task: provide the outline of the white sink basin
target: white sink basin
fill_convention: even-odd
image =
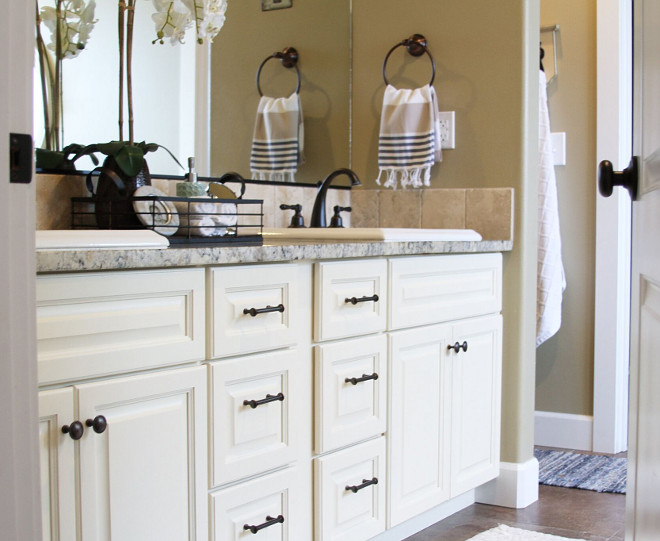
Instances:
[[[264,228],[263,235],[265,241],[269,240],[326,241],[478,241],[482,240],[481,235],[473,230],[465,229],[426,229],[404,228]]]
[[[169,242],[167,238],[151,230],[143,229],[139,230],[37,230],[35,237],[36,250],[68,250],[131,249],[160,249],[169,247]]]

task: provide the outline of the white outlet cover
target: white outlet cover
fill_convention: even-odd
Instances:
[[[440,112],[438,117],[440,126],[440,133],[442,146],[440,147],[443,149],[455,149],[455,113],[453,110],[448,112]]]
[[[551,138],[553,157],[553,165],[558,166],[566,166],[566,132],[551,132]]]

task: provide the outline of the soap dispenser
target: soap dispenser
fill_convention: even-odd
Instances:
[[[195,168],[195,157],[188,157],[188,172],[186,176],[186,181],[177,183],[176,188],[176,193],[177,197],[202,197],[206,195],[206,189],[203,183],[198,182],[197,175]]]

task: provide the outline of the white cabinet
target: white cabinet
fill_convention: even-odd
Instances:
[[[387,357],[387,337],[381,334],[315,346],[315,449],[318,454],[342,447],[384,433],[386,429],[388,378]]]
[[[211,493],[210,498],[211,530],[210,541],[236,541],[250,539],[257,534],[255,539],[271,541],[293,541],[311,539],[311,498],[309,494],[311,483],[311,475],[309,467],[296,466],[272,473]]]
[[[40,393],[42,425],[42,488],[48,487],[48,496],[41,495],[51,513],[43,520],[49,525],[50,539],[76,539],[72,534],[78,523],[82,541],[141,541],[145,539],[200,541],[207,538],[207,512],[205,502],[207,483],[206,452],[206,367],[194,367],[101,381]],[[79,436],[70,428],[68,434],[62,433],[62,425],[72,427],[74,422],[82,423],[83,432],[75,442],[71,436]],[[80,474],[78,485],[71,473],[73,459]],[[71,516],[75,501],[79,501],[78,517]]]
[[[361,541],[369,539],[385,530],[386,524],[386,463],[385,438],[381,437],[314,459],[315,507],[315,531],[317,540],[350,541]]]
[[[39,381],[41,385],[70,381],[203,360],[205,356],[205,307],[204,296],[205,282],[203,269],[174,269],[170,270],[102,272],[95,273],[42,275],[37,278],[37,356]]]
[[[304,352],[294,348],[215,362],[210,365],[211,383],[210,409],[212,416],[210,440],[212,451],[212,485],[217,486],[259,474],[294,462],[305,447],[308,455],[311,436],[311,370],[308,351]]]

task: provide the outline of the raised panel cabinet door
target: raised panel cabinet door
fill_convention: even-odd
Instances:
[[[245,541],[249,539],[272,541],[304,541],[313,539],[312,524],[311,465],[307,462],[293,468],[289,468],[244,482],[230,487],[210,493],[211,523],[211,541]]]
[[[451,365],[452,380],[451,486],[451,496],[453,497],[495,478],[499,473],[501,395],[502,329],[502,317],[498,315],[482,318],[476,318],[457,323],[453,326],[452,349],[447,350]]]
[[[84,438],[80,439],[81,515],[83,541],[143,541],[149,539],[164,541],[202,541],[208,538],[207,483],[207,388],[206,367],[192,367],[87,384],[78,386],[78,399],[81,421],[93,423],[102,415],[108,424],[99,434],[93,427],[86,427]]]
[[[364,259],[315,263],[314,282],[314,340],[321,341],[356,336],[385,330],[387,307],[387,261],[378,259]]]
[[[447,362],[447,348],[451,335],[451,325],[441,324],[392,333],[389,340],[390,356],[390,397],[388,435],[389,491],[388,528],[400,523],[447,500],[450,493],[450,461],[449,450],[450,394],[448,389],[451,376]]]
[[[311,392],[311,362],[309,350],[295,348],[215,362],[211,366],[211,400],[212,486],[218,486],[292,463],[302,453],[310,454],[312,409]]]
[[[203,269],[170,269],[162,270],[54,274],[37,276],[37,352],[39,384],[62,382],[193,361],[203,360],[205,356],[205,278]]]
[[[68,426],[76,420],[74,408],[74,392],[72,387],[39,392],[39,435],[40,457],[42,532],[44,541],[64,541],[76,539],[76,478],[75,471],[76,443],[69,435],[62,432],[62,428]]]
[[[384,433],[386,429],[388,376],[387,353],[387,337],[382,334],[315,346],[315,445],[317,453],[339,448]]]
[[[390,260],[390,300],[388,322],[388,329],[398,329],[457,320],[464,318],[501,312],[502,293],[501,288],[502,258],[500,253],[482,254],[440,255],[394,258]]]
[[[307,340],[310,334],[311,276],[311,266],[304,264],[290,264],[252,265],[208,269],[209,297],[209,338],[210,354],[212,358],[265,351],[295,345],[302,337]]]
[[[385,530],[386,496],[386,446],[384,437],[381,437],[314,459],[315,493],[315,519],[316,541],[361,541],[369,539]]]

